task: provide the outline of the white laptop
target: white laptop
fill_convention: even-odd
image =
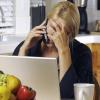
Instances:
[[[35,57],[29,57],[13,56],[4,56],[0,55],[0,70],[1,70],[5,73],[17,76],[21,81],[23,85],[26,85],[33,88],[37,92],[36,96],[36,100],[60,100],[60,95],[59,82],[57,66],[57,62],[55,58],[51,58]]]

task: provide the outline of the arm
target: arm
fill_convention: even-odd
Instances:
[[[71,54],[70,49],[71,48],[67,47],[58,52],[59,54],[59,61],[60,75],[60,82],[62,80],[65,74],[69,69],[72,63]]]
[[[57,50],[59,58],[59,65],[58,63],[59,67],[59,70],[60,74],[59,72],[60,80],[61,81],[65,73],[66,72],[67,72],[71,64],[72,63],[70,50],[69,45],[69,37],[67,33],[65,31],[63,25],[57,24],[58,23],[53,20],[50,20],[51,25],[50,23],[48,26],[48,36],[53,42]]]
[[[13,54],[13,55],[26,56],[27,56],[30,49],[33,48],[38,41],[41,40],[42,36],[41,32],[42,33],[45,33],[45,30],[43,30],[47,27],[44,26],[45,22],[45,20],[41,25],[34,27],[31,31],[31,33],[30,31],[24,42],[20,43],[15,50]]]
[[[83,44],[79,47],[79,50],[77,51],[79,54],[78,59],[77,57],[77,62],[75,64],[75,68],[77,73],[79,77],[79,82],[84,83],[93,83],[92,67],[92,56],[91,52],[89,48]]]
[[[17,55],[22,56],[27,56],[29,49],[30,49],[35,46],[35,45],[38,41],[42,39],[42,34],[40,33],[45,33],[45,30],[43,30],[47,27],[43,26],[44,22],[40,25],[38,26],[37,26],[31,30],[31,31],[26,38],[24,42],[19,51],[19,54]]]

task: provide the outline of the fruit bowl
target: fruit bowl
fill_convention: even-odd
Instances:
[[[7,74],[0,70],[0,100],[35,100],[36,93],[37,92],[28,86],[24,85],[23,84],[19,78],[13,75]]]

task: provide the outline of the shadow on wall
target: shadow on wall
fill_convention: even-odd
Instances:
[[[97,22],[93,21],[95,22],[89,22],[88,25],[88,30],[91,32],[95,31],[95,23]]]

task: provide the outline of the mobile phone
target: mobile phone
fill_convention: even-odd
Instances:
[[[48,42],[47,29],[48,18],[47,20],[46,18],[46,23],[43,25],[46,26],[46,30],[45,28],[46,33],[42,33],[43,37],[42,38],[44,43],[47,44]]]

